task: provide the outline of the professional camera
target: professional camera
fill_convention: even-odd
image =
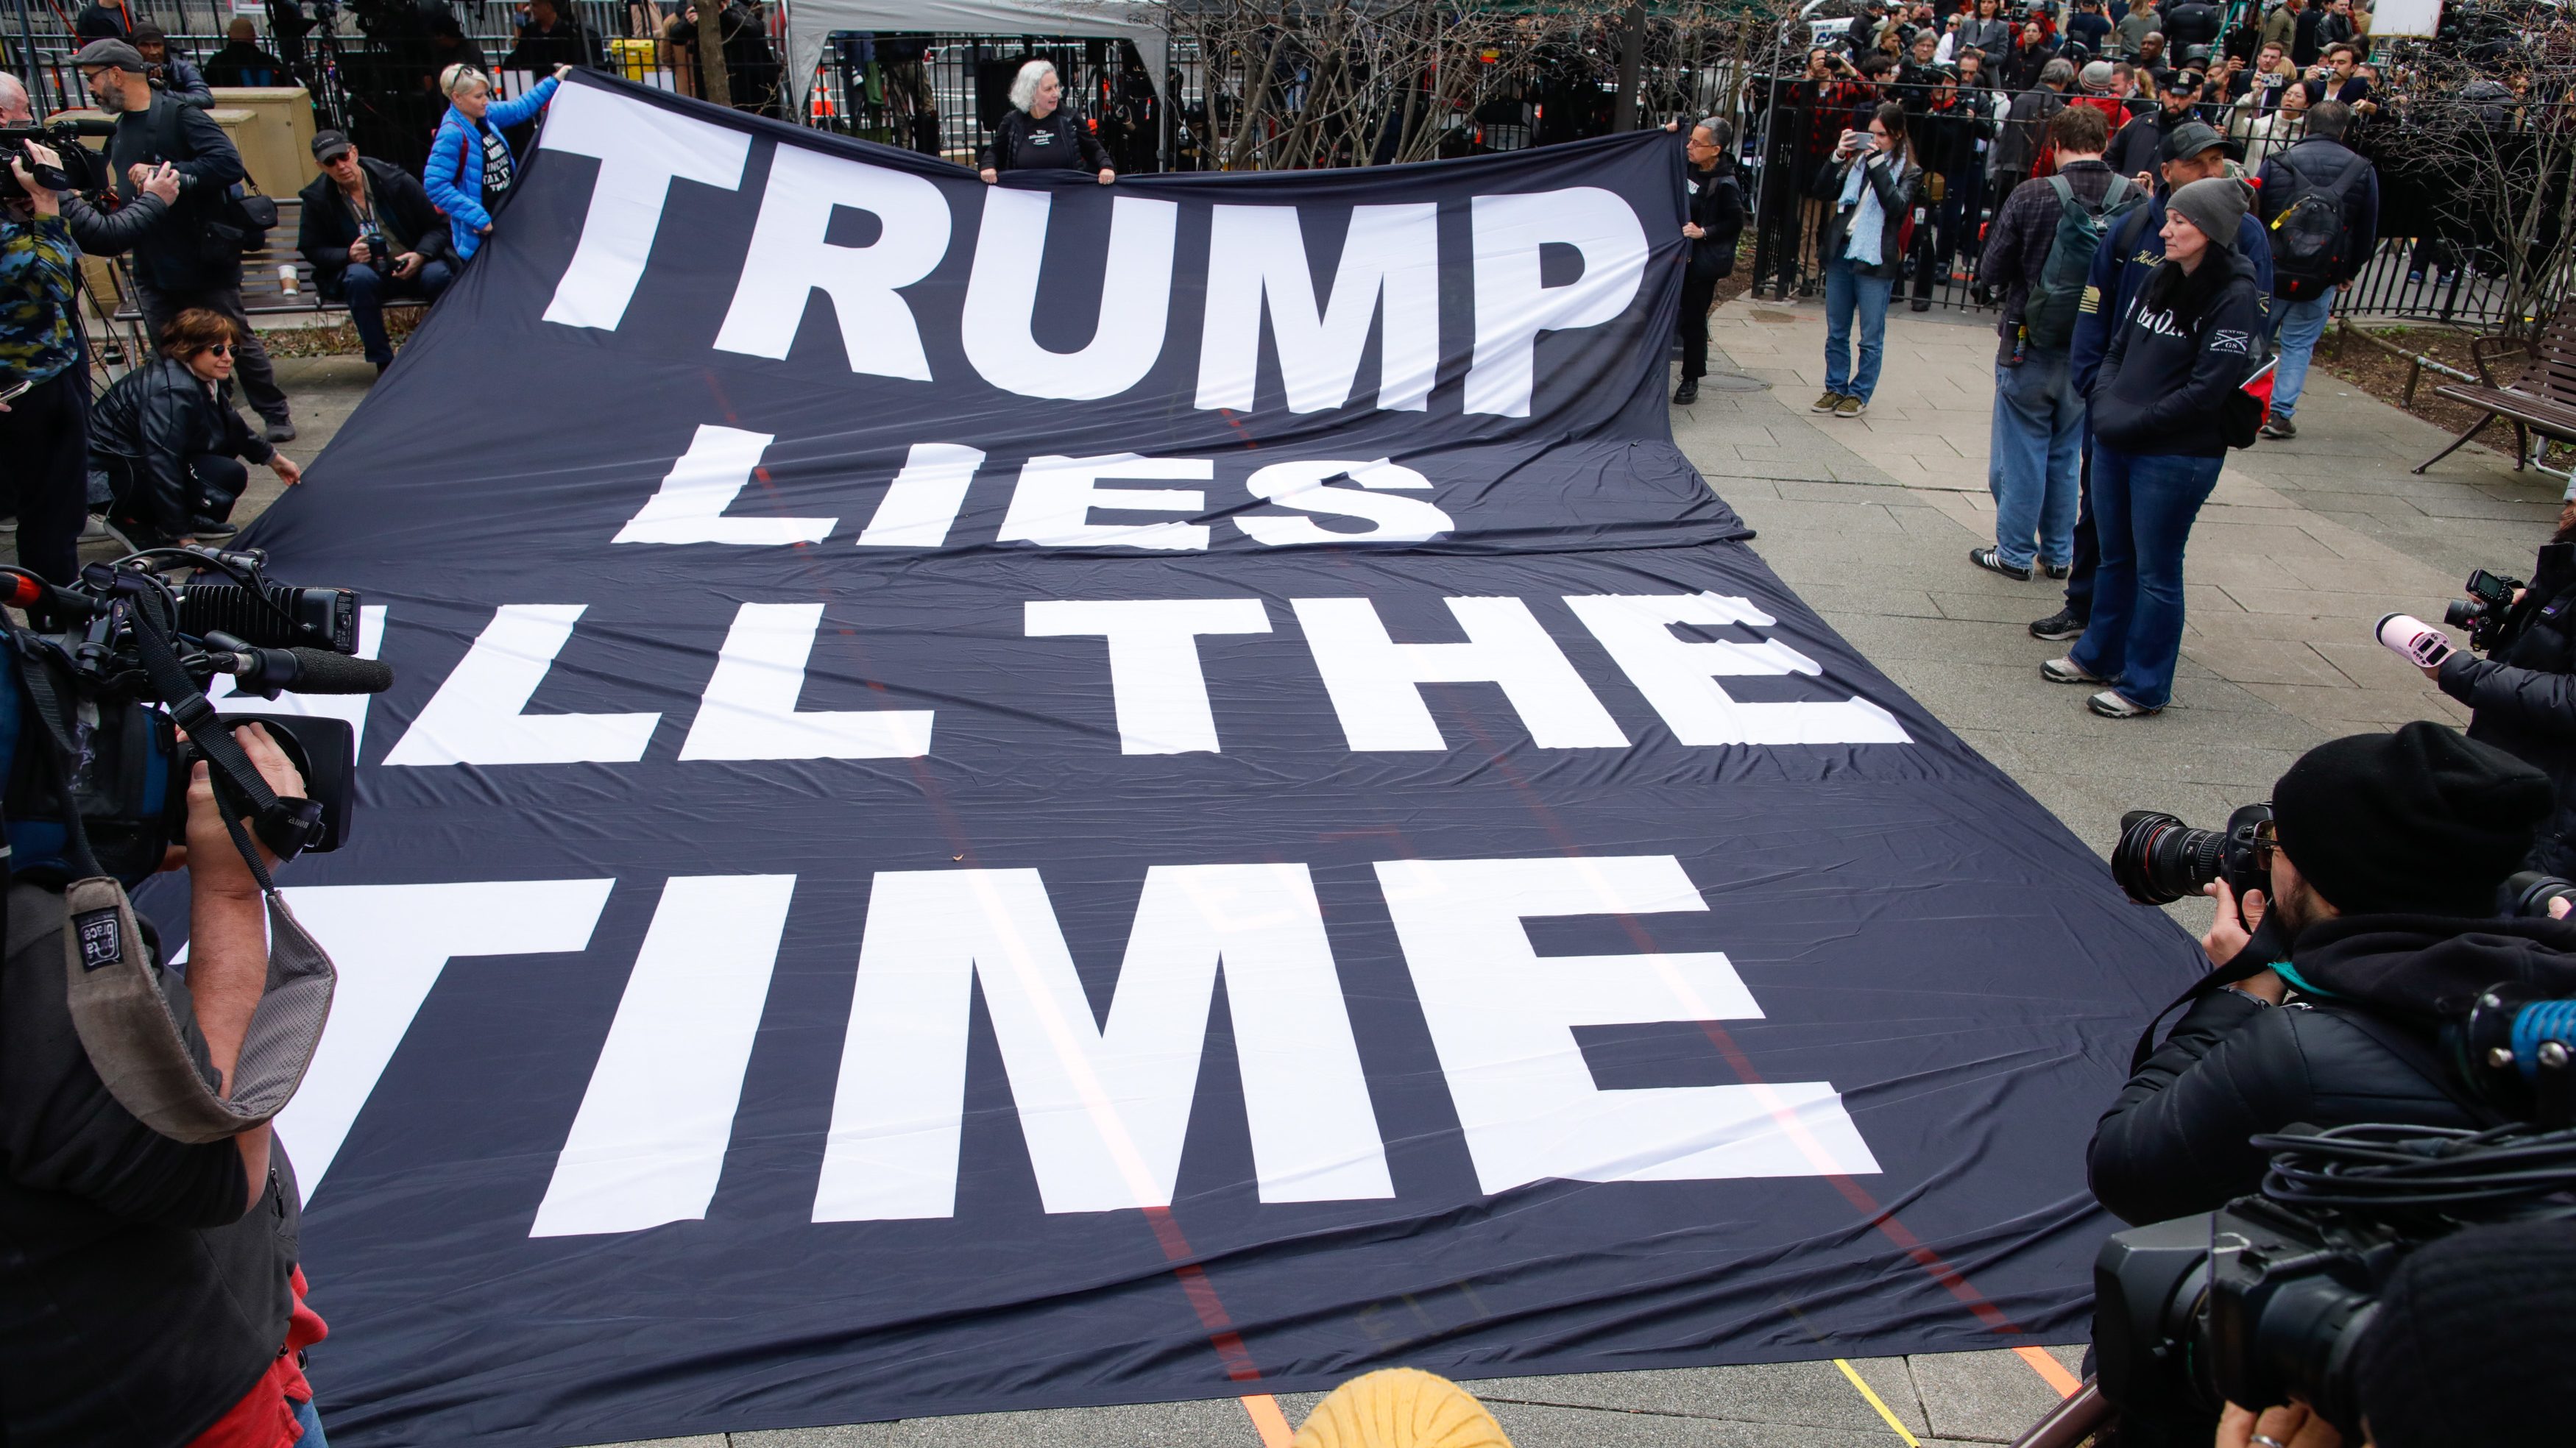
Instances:
[[[2382,1289],[2409,1252],[2467,1225],[2570,1214],[2566,1193],[2576,1188],[2576,1132],[2517,1123],[2484,1130],[2362,1124],[2319,1132],[2253,1138],[2274,1155],[2260,1195],[2237,1199],[2218,1211],[2115,1233],[2097,1256],[2095,1338],[2100,1394],[2123,1407],[2187,1407],[2213,1417],[2225,1401],[2257,1410],[2299,1398],[2357,1443],[2362,1437],[2355,1374],[2356,1350],[2379,1312]],[[2563,1012],[2549,1042],[2563,1058],[2576,1012]]]
[[[2505,888],[2512,903],[2506,914],[2527,918],[2550,918],[2549,906],[2555,899],[2566,898],[2576,902],[2576,881],[2535,871],[2524,871],[2508,877]]]
[[[2130,811],[2122,817],[2122,832],[2110,858],[2113,877],[2130,899],[2139,904],[2160,905],[2201,892],[2212,880],[2224,879],[2240,897],[2249,890],[2268,890],[2269,852],[2274,843],[2273,814],[2268,802],[2237,808],[2222,831],[2188,828],[2178,816],[2154,811]]]
[[[45,166],[37,164],[27,150],[29,143],[48,147],[67,160],[74,160],[82,137],[104,137],[114,134],[114,122],[99,120],[71,120],[44,125],[0,126],[0,200],[19,200],[27,194],[7,165],[9,159],[22,159],[39,184],[49,190],[61,192],[83,189],[81,177],[74,174],[69,166]]]
[[[2481,653],[2490,652],[2517,593],[2526,586],[2525,581],[2493,574],[2481,569],[2472,572],[2465,584],[2468,597],[2447,604],[2444,616],[2445,625],[2464,630],[2468,634],[2470,647]]]
[[[191,547],[148,550],[112,564],[92,563],[72,587],[56,587],[21,569],[0,566],[0,602],[26,610],[26,625],[0,615],[14,669],[0,684],[0,759],[12,872],[44,880],[99,872],[131,884],[156,871],[168,847],[185,839],[189,766],[205,759],[230,815],[252,817],[254,832],[281,858],[343,844],[349,831],[353,732],[345,721],[305,715],[216,713],[204,690],[211,679],[228,675],[239,692],[274,699],[278,693],[373,693],[392,683],[388,666],[356,657],[360,598],[350,589],[281,587],[264,577],[264,553]],[[262,722],[306,781],[306,799],[281,799],[270,790],[226,725]],[[183,569],[226,581],[165,578]]]

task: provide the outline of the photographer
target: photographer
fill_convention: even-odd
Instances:
[[[2554,800],[2547,777],[2503,751],[2425,721],[2385,734],[2348,736],[2308,751],[2280,778],[2273,793],[2267,891],[2249,890],[2240,902],[2221,880],[2208,888],[2219,908],[2203,947],[2218,970],[2196,987],[2188,1009],[2103,1115],[2087,1154],[2094,1195],[2121,1220],[2143,1224],[2211,1210],[2260,1186],[2268,1156],[2248,1139],[2300,1123],[2323,1128],[2369,1121],[2472,1128],[2487,1125],[2436,1043],[2435,1002],[2470,999],[2490,985],[2575,966],[2576,928],[2554,920],[2493,918],[2498,887],[2520,865]],[[2303,999],[2284,1006],[2292,985]]]
[[[208,84],[198,68],[187,59],[169,54],[166,33],[159,27],[148,23],[135,27],[128,40],[152,70],[154,84],[185,105],[200,108],[210,108],[215,102]]]
[[[2448,695],[2473,710],[2467,737],[2497,747],[2550,775],[2558,801],[2524,864],[2550,875],[2576,876],[2576,503],[2563,508],[2559,528],[2539,553],[2532,580],[2506,611],[2485,659],[2459,648],[2425,673]]]
[[[298,1354],[328,1330],[304,1303],[297,1243],[300,1199],[291,1167],[266,1124],[206,1144],[190,1145],[151,1130],[112,1095],[74,1029],[66,982],[63,895],[38,862],[22,858],[8,893],[7,950],[0,967],[0,1311],[0,1351],[9,1363],[9,1391],[0,1397],[0,1439],[20,1448],[110,1444],[140,1448],[206,1443],[325,1447]],[[228,833],[204,764],[197,764],[188,796],[186,843],[165,866],[189,873],[190,958],[184,976],[160,970],[158,942],[147,925],[140,933],[191,1063],[226,1096],[270,970],[262,890]],[[282,796],[305,792],[295,768],[258,724],[235,734],[261,776]]]
[[[0,456],[11,458],[12,501],[19,517],[18,555],[25,566],[56,582],[70,582],[78,570],[77,541],[86,517],[86,371],[75,316],[75,246],[56,193],[37,180],[26,155],[11,155],[7,167],[16,192],[0,210],[0,394]]]
[[[241,252],[248,235],[234,192],[247,174],[239,154],[211,116],[148,85],[142,56],[123,41],[99,40],[87,45],[73,58],[99,108],[117,118],[107,157],[120,195],[131,199],[157,166],[166,163],[177,168],[181,190],[165,221],[151,229],[134,247],[138,302],[148,331],[158,336],[181,311],[199,307],[229,317],[238,333],[243,391],[266,422],[265,437],[274,444],[295,438],[287,399],[241,303]]]
[[[410,298],[434,303],[451,281],[449,231],[418,180],[388,164],[361,156],[344,133],[326,129],[315,136],[310,147],[323,174],[302,190],[298,250],[314,265],[316,289],[326,298],[345,299],[366,358],[381,373],[392,364],[393,351],[382,320],[384,302]]]

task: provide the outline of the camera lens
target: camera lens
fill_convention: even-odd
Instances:
[[[2446,625],[2454,628],[2467,629],[2485,616],[2488,609],[2482,600],[2472,598],[2451,601],[2445,606],[2444,621]]]
[[[2175,815],[2151,811],[2132,811],[2123,816],[2122,831],[2110,861],[2114,880],[2133,902],[2158,906],[2198,892],[2221,875],[2226,839],[2222,832],[2189,828]]]

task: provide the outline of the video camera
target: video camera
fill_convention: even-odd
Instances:
[[[111,137],[115,128],[113,121],[80,119],[25,126],[0,126],[0,200],[19,200],[27,194],[7,165],[9,159],[23,159],[38,184],[52,191],[65,192],[83,189],[82,182],[65,167],[38,165],[26,149],[30,143],[44,146],[66,155],[81,145],[81,137]]]
[[[254,833],[280,858],[338,848],[349,832],[353,732],[345,721],[308,715],[218,713],[205,694],[209,681],[228,676],[240,692],[273,699],[280,693],[378,693],[393,681],[386,664],[356,658],[360,597],[350,589],[285,587],[267,581],[263,552],[189,547],[150,549],[114,563],[90,563],[74,586],[56,587],[22,569],[0,566],[0,602],[25,610],[27,624],[0,615],[16,677],[0,683],[0,768],[12,872],[41,880],[110,875],[130,885],[157,870],[168,846],[185,840],[190,765],[206,760],[229,819],[248,816]],[[270,790],[227,726],[261,722],[306,780],[306,798],[281,798]],[[226,581],[173,581],[163,575],[181,570]]]
[[[2116,1233],[2097,1256],[2095,1339],[2100,1392],[2120,1406],[2190,1405],[2213,1417],[2224,1401],[2259,1410],[2299,1398],[2357,1443],[2363,1436],[2355,1370],[2359,1346],[2381,1310],[2379,1296],[2408,1253],[2467,1225],[2568,1214],[2565,1194],[2576,1185],[2576,1132],[2517,1123],[2483,1130],[2369,1124],[2253,1139],[2274,1155],[2259,1195],[2237,1199],[2218,1211]],[[2554,1043],[2564,1052],[2573,1017],[2555,1027]]]
[[[2481,569],[2473,571],[2466,581],[2466,598],[2450,602],[2445,609],[2444,624],[2467,632],[2470,647],[2480,653],[2490,653],[2517,594],[2526,586],[2525,581],[2493,574]]]

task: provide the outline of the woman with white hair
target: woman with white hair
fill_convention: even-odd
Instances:
[[[1011,106],[980,155],[980,176],[987,184],[996,182],[1000,171],[1032,169],[1096,170],[1099,183],[1110,184],[1117,178],[1107,154],[1080,114],[1062,104],[1063,86],[1053,64],[1043,59],[1032,59],[1020,69],[1008,94]]]
[[[490,77],[473,65],[459,63],[446,66],[438,81],[450,104],[440,123],[422,178],[430,200],[449,220],[454,251],[459,265],[470,259],[493,228],[494,216],[516,187],[518,164],[502,130],[531,120],[542,111],[571,67],[564,65],[516,100],[494,104]]]

